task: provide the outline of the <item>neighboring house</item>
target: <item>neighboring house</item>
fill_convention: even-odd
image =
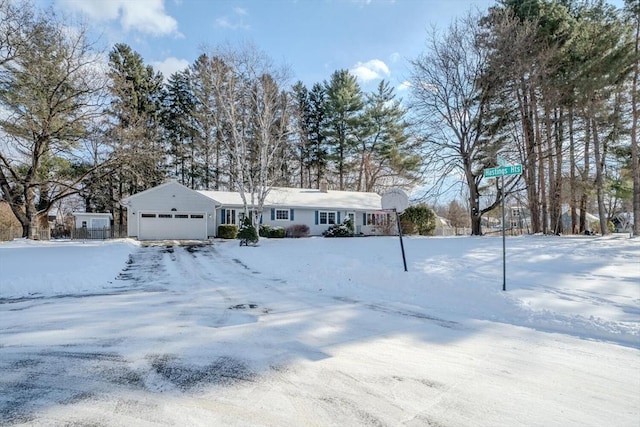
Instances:
[[[142,240],[187,239],[206,239],[217,236],[217,227],[222,224],[240,225],[244,216],[244,204],[239,192],[217,191],[198,191],[192,190],[174,181],[171,181],[123,199],[120,204],[127,208],[128,235]],[[381,197],[375,193],[275,187],[270,190],[264,204],[262,213],[258,219],[258,223],[273,226],[288,227],[295,224],[304,224],[309,227],[310,235],[319,235],[333,224],[342,223],[347,216],[353,219],[356,233],[365,235],[380,234],[380,224],[388,218],[388,213],[381,211]],[[250,215],[258,215],[258,212],[249,212]]]
[[[112,215],[111,213],[87,213],[75,212],[71,215],[73,215],[75,223],[75,228],[85,228],[96,229],[109,228],[111,227]]]
[[[599,217],[590,213],[586,212],[585,215],[585,224],[586,232],[591,233],[598,232],[600,226],[599,221]],[[571,233],[571,213],[569,207],[564,207],[562,214],[562,220],[564,233],[568,234]],[[579,220],[580,214],[580,209],[576,209],[576,213]]]
[[[79,238],[98,238],[102,239],[110,237],[111,223],[113,218],[111,213],[90,213],[74,212],[73,214],[76,229],[78,233],[74,235]]]
[[[435,222],[435,228],[433,232],[434,236],[452,236],[456,234],[456,230],[451,225],[449,220],[440,216],[436,215]]]
[[[620,233],[629,233],[633,232],[634,216],[632,212],[622,212],[615,215],[611,220],[615,228],[615,232]]]
[[[47,220],[49,224],[50,229],[54,229],[55,227],[60,225],[64,225],[64,216],[62,212],[62,211],[57,208],[51,208],[48,213],[47,216]]]

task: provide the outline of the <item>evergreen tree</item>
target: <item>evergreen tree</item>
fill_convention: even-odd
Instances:
[[[363,119],[363,130],[360,141],[360,161],[358,173],[357,190],[370,192],[385,186],[393,186],[410,185],[416,182],[420,165],[420,158],[417,153],[419,148],[415,139],[410,138],[408,132],[409,124],[405,118],[407,113],[395,96],[394,89],[384,80],[379,83],[376,92],[368,94]]]
[[[111,101],[109,112],[112,120],[106,134],[114,144],[114,161],[118,163],[117,186],[117,195],[119,199],[162,183],[166,176],[166,149],[160,137],[160,111],[163,86],[162,74],[155,72],[151,66],[145,65],[141,56],[125,44],[116,44],[109,55],[109,70]]]
[[[324,179],[329,159],[329,153],[327,145],[326,126],[327,128],[327,93],[324,85],[317,83],[313,85],[309,95],[309,106],[310,110],[309,123],[309,136],[308,136],[310,148],[309,159],[310,169],[309,186],[313,188],[319,188],[320,182]],[[315,184],[311,182],[311,171],[315,169]]]
[[[329,81],[324,83],[327,95],[326,111],[326,135],[331,157],[337,170],[339,185],[339,190],[346,190],[348,174],[354,170],[356,149],[364,131],[362,118],[364,103],[361,89],[355,77],[346,70],[340,70],[333,73]]]
[[[194,155],[199,165],[193,172],[195,177],[194,186],[199,188],[220,190],[222,184],[223,168],[223,159],[221,135],[223,131],[222,119],[216,105],[216,85],[220,85],[220,79],[224,79],[226,67],[220,58],[212,57],[206,54],[201,54],[190,68],[191,84],[195,103],[192,117],[194,128]]]
[[[299,176],[299,186],[302,188],[311,187],[312,155],[312,146],[310,140],[310,130],[312,125],[311,121],[312,117],[311,104],[308,90],[302,82],[298,81],[292,88],[294,105],[293,110],[292,119],[296,137],[296,156],[298,160]]]
[[[632,79],[630,87],[631,97],[631,116],[630,143],[631,165],[630,170],[632,175],[633,187],[633,213],[634,217],[633,234],[636,236],[640,235],[640,157],[638,128],[640,121],[640,0],[625,0],[625,13],[630,26],[632,35],[631,40],[632,52],[631,63],[633,64]]]
[[[196,160],[195,141],[195,133],[193,123],[193,117],[195,106],[195,99],[191,90],[189,73],[184,71],[172,74],[166,85],[165,96],[163,100],[161,120],[167,141],[169,160],[171,164],[171,175],[176,178],[182,184],[191,188],[195,188],[199,165]]]

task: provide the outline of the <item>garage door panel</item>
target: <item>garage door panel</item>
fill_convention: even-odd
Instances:
[[[167,239],[178,240],[185,240],[189,239],[202,240],[207,238],[206,221],[206,215],[203,213],[189,213],[181,212],[157,213],[142,213],[139,219],[139,239],[144,240],[163,240]]]

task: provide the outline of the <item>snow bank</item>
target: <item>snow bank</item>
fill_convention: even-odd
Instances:
[[[130,253],[138,247],[138,243],[131,240],[89,241],[32,241],[24,239],[18,239],[13,241],[0,243],[0,299],[101,292],[119,285],[115,279],[126,264]]]

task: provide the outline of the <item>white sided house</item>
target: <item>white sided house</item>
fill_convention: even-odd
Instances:
[[[111,213],[95,213],[73,212],[75,227],[77,231],[75,235],[78,238],[105,239],[111,235],[111,222],[113,218]]]
[[[127,208],[128,235],[140,240],[191,239],[204,240],[216,237],[218,226],[222,224],[240,225],[244,216],[244,206],[241,196],[238,192],[221,191],[198,191],[192,190],[174,181],[171,181],[121,200],[121,205]],[[308,226],[310,235],[320,235],[332,225],[342,223],[347,216],[353,219],[356,233],[366,235],[381,234],[383,225],[389,215],[381,210],[381,197],[375,193],[275,187],[270,190],[264,204],[262,213],[249,210],[251,215],[257,215],[260,224],[287,228],[293,225],[304,224]]]
[[[72,214],[74,218],[75,227],[79,229],[81,228],[92,229],[111,229],[111,222],[113,218],[111,213],[95,213],[73,212]]]
[[[205,196],[174,181],[170,181],[160,185],[130,196],[122,200],[120,204],[127,209],[127,235],[141,240],[204,240],[215,236],[216,224],[216,202]]]

